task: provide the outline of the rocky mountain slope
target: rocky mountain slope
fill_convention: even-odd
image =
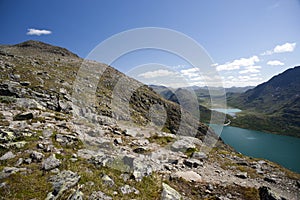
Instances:
[[[256,87],[241,94],[234,94],[228,95],[228,104],[246,111],[232,122],[239,126],[272,132],[285,134],[300,137],[300,86],[300,66],[298,66],[287,70],[279,75],[275,76],[268,81]]]
[[[214,139],[214,133],[203,124],[195,121],[191,114],[181,109],[179,105],[163,99],[151,89],[104,64],[84,60],[65,49],[34,41],[30,41],[15,45],[0,45],[0,52],[0,175],[0,199],[145,199],[284,199],[300,199],[300,175],[285,169],[271,162],[247,157],[237,153],[219,141],[211,151],[205,151],[206,144],[204,139],[207,135]],[[79,91],[86,86],[75,84],[82,62],[90,69],[104,69],[95,93],[96,99],[95,104],[85,104],[74,96],[74,90]],[[140,87],[129,97],[114,93],[119,79],[123,79],[131,85]],[[184,113],[189,122],[180,130],[180,118]],[[90,100],[90,93],[77,93],[85,97],[86,102]],[[122,100],[117,104],[113,104],[114,94]],[[196,134],[190,134],[194,124],[198,125]],[[159,112],[163,107],[165,111],[164,116]],[[87,77],[87,82],[96,77]],[[123,107],[128,104],[129,112]],[[88,107],[78,107],[82,103]],[[160,123],[165,120],[166,124]]]

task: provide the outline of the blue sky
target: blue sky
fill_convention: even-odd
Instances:
[[[299,60],[300,56],[300,0],[250,0],[246,1],[232,0],[206,0],[198,1],[154,0],[150,1],[142,0],[129,0],[125,1],[107,0],[89,0],[85,1],[73,0],[53,0],[49,1],[31,0],[24,1],[0,0],[1,30],[0,44],[14,44],[33,39],[64,47],[84,58],[100,43],[113,35],[133,28],[150,27],[159,27],[171,29],[181,32],[197,41],[208,53],[215,63],[215,67],[223,79],[225,87],[236,86],[256,85],[289,68],[300,64]],[[113,66],[125,73],[131,70],[135,66],[152,62],[161,63],[168,66],[182,66],[176,70],[187,76],[194,72],[192,67],[182,60],[174,58],[174,56],[163,53],[147,51],[133,55],[129,55],[116,61]],[[171,69],[164,69],[159,76]],[[198,82],[190,80],[193,85]]]

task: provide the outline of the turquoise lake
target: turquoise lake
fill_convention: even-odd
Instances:
[[[256,158],[263,158],[277,163],[295,172],[300,173],[300,138],[298,138],[287,136],[271,134],[257,131],[228,126],[223,128],[221,135],[222,140],[227,144],[233,147],[237,151],[245,155],[250,156]]]

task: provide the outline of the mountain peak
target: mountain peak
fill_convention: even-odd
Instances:
[[[74,57],[78,58],[79,57],[75,54],[64,48],[56,46],[51,45],[40,41],[33,40],[29,40],[18,44],[13,45],[10,47],[17,48],[22,51],[22,50],[26,49],[31,55],[33,54],[48,53],[64,56]]]

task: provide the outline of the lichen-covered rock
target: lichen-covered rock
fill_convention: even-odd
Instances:
[[[60,160],[55,157],[55,154],[53,154],[53,155],[49,157],[42,162],[42,169],[47,171],[50,170],[51,170],[60,166],[61,162]]]
[[[161,200],[181,200],[181,195],[174,189],[168,185],[164,183],[162,184],[163,190],[161,196]]]
[[[88,200],[112,200],[113,198],[107,195],[100,191],[95,191],[90,195]]]
[[[16,156],[10,151],[4,154],[4,155],[0,157],[0,160],[6,160],[14,158]]]
[[[123,185],[125,186],[120,187],[120,192],[121,190],[122,194],[131,194],[129,193],[139,194],[140,193],[139,190],[138,190],[135,188],[128,185]]]
[[[76,173],[68,170],[64,170],[58,174],[51,177],[50,177],[49,181],[52,183],[53,187],[53,192],[49,193],[47,197],[48,200],[52,200],[56,199],[60,196],[67,190],[75,186],[79,181],[81,177]]]

